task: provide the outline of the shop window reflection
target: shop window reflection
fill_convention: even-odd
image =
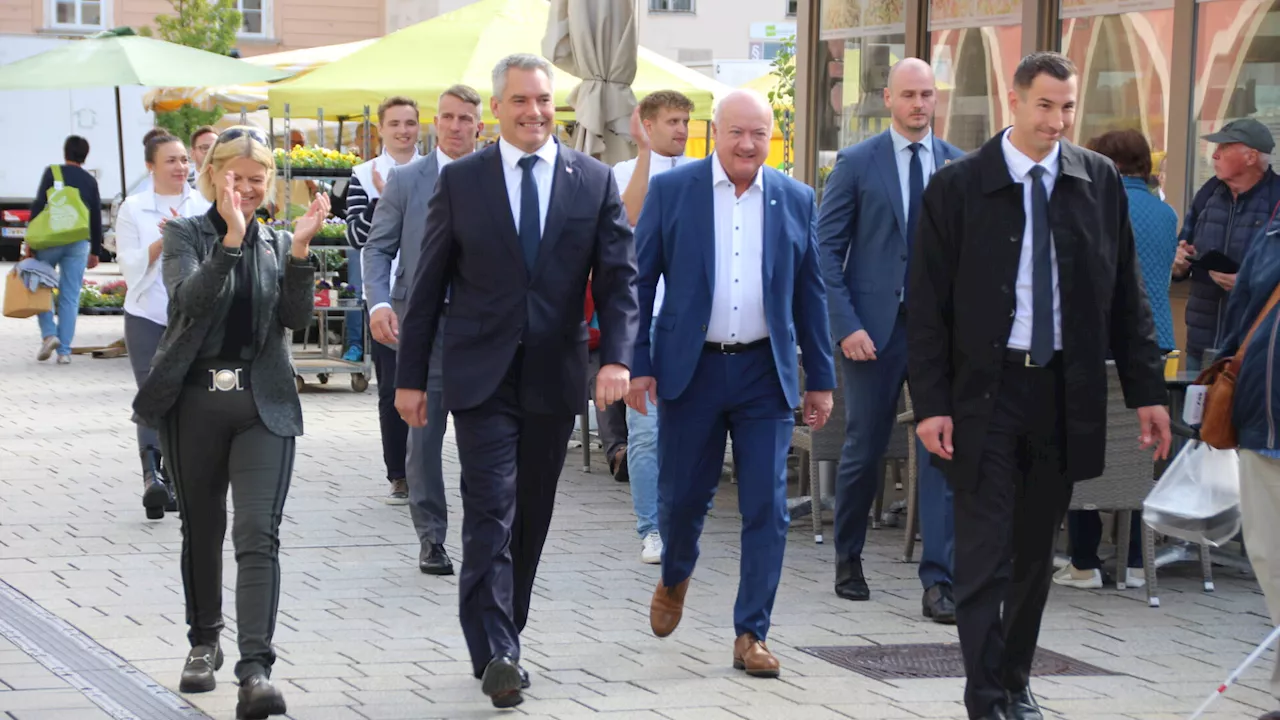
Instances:
[[[819,68],[817,95],[819,106],[817,129],[817,186],[820,193],[838,151],[889,128],[889,114],[882,98],[889,70],[905,53],[905,34],[892,34],[828,40],[822,43],[823,55]]]
[[[1194,98],[1195,108],[1191,154],[1193,163],[1187,190],[1188,198],[1213,175],[1211,155],[1213,146],[1198,138],[1215,131],[1234,119],[1253,117],[1270,128],[1273,136],[1280,137],[1280,0],[1213,0],[1197,4],[1197,33]],[[1277,162],[1273,153],[1273,169]]]
[[[1022,38],[1020,25],[1003,25],[935,30],[930,35],[931,61],[938,83],[938,102],[935,113],[934,130],[939,137],[967,152],[976,149],[1011,122],[1008,101],[1008,86],[1019,59]]]
[[[1113,130],[1132,129],[1139,131],[1148,139],[1154,153],[1160,154],[1166,149],[1167,135],[1169,78],[1171,70],[1171,57],[1168,50],[1173,44],[1173,8],[1159,8],[1145,11],[1087,17],[1063,18],[1062,23],[1062,49],[1077,66],[1081,77],[1075,126],[1067,135],[1072,141],[1083,145],[1093,138]]]

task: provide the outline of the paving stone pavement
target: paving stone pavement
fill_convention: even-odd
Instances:
[[[457,579],[422,576],[415,567],[416,544],[406,508],[384,505],[375,392],[355,395],[342,377],[327,387],[311,385],[303,396],[307,435],[299,441],[296,470],[282,528],[283,588],[276,642],[279,658],[274,672],[296,720],[517,717],[566,719],[601,716],[647,720],[732,720],[964,718],[961,679],[879,682],[800,653],[797,646],[954,642],[955,631],[919,617],[920,590],[913,566],[898,562],[900,531],[874,531],[866,560],[874,599],[850,604],[832,594],[833,548],[814,544],[805,518],[792,531],[769,644],[784,663],[781,680],[754,680],[730,668],[739,525],[731,486],[723,489],[707,525],[683,625],[670,639],[656,639],[648,632],[647,604],[659,570],[640,564],[628,489],[599,470],[584,475],[572,451],[560,485],[557,514],[542,562],[531,619],[524,636],[524,662],[534,676],[524,704],[514,711],[493,711],[471,676],[457,617]],[[135,389],[127,360],[77,357],[69,367],[34,361],[39,337],[34,320],[0,319],[0,579],[175,693],[186,646],[177,520],[146,521],[138,498],[139,468],[128,407]],[[1142,592],[1054,590],[1040,645],[1121,675],[1039,678],[1033,684],[1050,717],[1097,720],[1181,720],[1265,636],[1268,626],[1262,597],[1251,579],[1219,567],[1215,594],[1202,593],[1194,563],[1161,571],[1163,607],[1147,609]],[[0,716],[22,720],[110,718],[69,680],[0,636]],[[234,717],[234,558],[229,543],[225,555],[226,663],[216,692],[183,698],[214,719]],[[1251,718],[1277,706],[1266,691],[1273,655],[1270,651],[1205,718]],[[76,345],[102,345],[122,337],[119,317],[81,317]],[[445,447],[452,517],[448,547],[460,556],[456,449]]]

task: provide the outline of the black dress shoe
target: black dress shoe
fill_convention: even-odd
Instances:
[[[1028,687],[1018,691],[1009,691],[1009,697],[1007,719],[1012,720],[1043,720],[1043,715],[1037,701]]]
[[[933,619],[935,623],[952,625],[956,623],[955,606],[951,586],[944,583],[937,583],[924,592],[922,603],[922,613],[924,617]]]
[[[255,674],[241,681],[238,696],[236,711],[236,720],[263,720],[273,715],[284,715],[287,711],[285,701],[282,694],[265,675]]]
[[[983,720],[1009,720],[1010,717],[1002,706],[994,706],[983,718]]]
[[[491,661],[486,668],[482,680],[482,692],[491,699],[494,708],[510,708],[518,706],[523,700],[521,690],[528,678],[515,659],[508,656],[501,656]]]
[[[530,676],[526,669],[520,666],[519,669],[521,680],[521,689],[528,689],[531,685]]]
[[[868,601],[871,594],[863,572],[861,558],[838,561],[835,591],[838,596],[844,599],[854,601]]]
[[[452,563],[443,544],[424,544],[420,550],[419,565],[420,571],[425,574],[436,575],[453,575],[454,571]]]
[[[219,645],[199,645],[192,648],[187,657],[181,676],[179,690],[184,693],[195,693],[210,692],[216,688],[215,671],[222,667],[224,660],[224,656]]]

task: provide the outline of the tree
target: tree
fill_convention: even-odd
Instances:
[[[154,35],[166,41],[227,56],[234,47],[242,21],[242,15],[236,8],[236,0],[169,0],[175,13],[155,16],[155,32],[149,27],[142,28],[140,34],[148,36]],[[188,103],[173,112],[156,113],[156,123],[184,141],[196,127],[215,123],[224,114],[220,108],[204,111]]]
[[[793,166],[794,115],[796,82],[796,56],[795,37],[791,36],[782,40],[778,51],[772,62],[773,73],[778,77],[776,85],[768,94],[768,99],[772,106],[776,122],[783,137],[783,163],[779,169],[789,173]]]

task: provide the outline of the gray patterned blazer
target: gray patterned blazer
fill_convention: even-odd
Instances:
[[[207,215],[172,220],[165,226],[162,261],[163,277],[169,296],[168,325],[153,359],[151,371],[133,403],[137,418],[152,427],[163,427],[163,419],[174,405],[215,318],[222,317],[232,301],[232,270],[246,248],[234,254],[223,247],[222,238]],[[253,295],[256,356],[252,362],[250,388],[263,423],[272,433],[287,437],[303,435],[303,420],[291,356],[291,331],[307,327],[312,319],[314,296],[314,269],[310,264],[289,257],[292,234],[258,225],[258,240],[251,251],[256,252],[257,282]]]

